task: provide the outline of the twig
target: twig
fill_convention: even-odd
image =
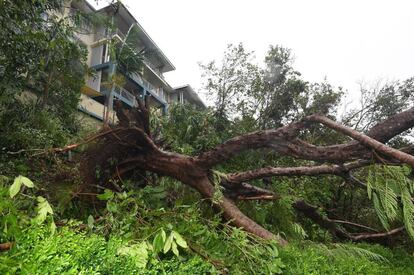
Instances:
[[[355,223],[349,221],[339,220],[331,219],[332,222],[337,223],[345,224],[350,225],[357,227],[363,228],[371,231],[377,232],[379,231],[375,229],[367,226]]]
[[[61,153],[72,150],[80,146],[91,142],[94,140],[106,135],[117,132],[118,131],[123,130],[123,128],[119,128],[115,129],[111,129],[104,132],[102,132],[91,137],[81,142],[68,145],[64,147],[60,148],[53,148],[44,150],[42,149],[37,149],[38,151],[41,150],[43,151],[32,156],[36,156],[52,152],[57,153]]]
[[[396,234],[404,230],[404,227],[401,227],[394,229],[387,232],[380,233],[366,234],[365,233],[356,235],[352,235],[351,238],[353,241],[357,241],[362,240],[376,238],[382,238],[391,236]]]
[[[280,199],[280,197],[275,195],[264,195],[260,196],[238,196],[237,199],[240,200],[276,200]]]
[[[26,152],[40,151],[44,151],[44,149],[20,149],[22,150],[14,151],[7,151],[6,153],[10,155],[14,155]]]

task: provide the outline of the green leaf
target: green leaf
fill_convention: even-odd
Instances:
[[[22,176],[17,177],[20,178],[21,182],[27,187],[29,188],[33,188],[34,186],[34,184],[29,178]]]
[[[172,233],[176,242],[179,246],[183,248],[187,248],[188,247],[187,243],[184,239],[178,232],[174,231],[172,231]]]
[[[173,253],[177,256],[179,256],[179,251],[178,251],[176,242],[173,241],[171,246]]]
[[[118,212],[118,208],[117,204],[114,203],[110,201],[107,203],[107,207],[106,207],[109,212],[114,213]]]
[[[91,230],[94,226],[94,221],[95,221],[92,215],[89,215],[87,221],[88,226]]]
[[[34,186],[33,182],[28,178],[20,175],[19,176],[15,178],[13,183],[10,187],[9,189],[10,197],[12,198],[18,194],[21,188],[21,186],[22,184],[29,188],[33,188]]]
[[[162,229],[161,228],[161,233],[160,231],[162,238],[163,242],[165,242],[166,238],[166,234],[164,230]]]
[[[52,235],[56,232],[56,225],[53,220],[50,224],[50,228]]]
[[[132,245],[130,246],[126,246],[119,248],[117,254],[119,255],[128,256],[134,258],[136,266],[140,268],[145,268],[148,261],[148,246],[146,242],[140,242],[142,243]]]
[[[10,198],[12,198],[19,193],[22,183],[19,179],[19,177],[16,177],[13,183],[10,187],[9,190]]]
[[[53,211],[50,205],[46,199],[40,196],[38,196],[37,199],[38,203],[37,208],[37,215],[35,218],[35,219],[38,223],[42,223],[46,220],[47,214],[49,214],[53,215]]]
[[[164,245],[163,252],[163,253],[167,253],[171,248],[171,247],[173,240],[173,234],[171,233],[166,241]]]
[[[161,230],[155,237],[153,241],[153,247],[154,249],[157,253],[163,250],[164,245],[166,238],[166,234],[164,230],[162,228]]]
[[[105,189],[104,193],[97,195],[97,198],[100,200],[109,200],[113,198],[114,197],[114,193],[110,190],[109,189]]]

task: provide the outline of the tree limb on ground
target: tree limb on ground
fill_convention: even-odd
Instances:
[[[135,170],[146,171],[173,178],[194,189],[207,199],[234,225],[265,239],[278,239],[282,245],[287,242],[259,225],[240,211],[233,200],[271,200],[279,198],[273,192],[245,183],[257,179],[278,176],[301,176],[334,175],[343,177],[357,186],[364,188],[364,184],[350,174],[352,170],[371,165],[375,158],[374,152],[395,161],[414,167],[414,157],[408,153],[390,147],[384,144],[389,140],[414,126],[414,108],[398,114],[378,124],[365,134],[360,133],[348,127],[339,124],[321,115],[306,116],[303,120],[276,129],[254,132],[235,137],[198,156],[192,157],[163,150],[156,137],[149,133],[149,112],[141,101],[139,107],[131,110],[124,110],[118,102],[115,109],[120,123],[112,127],[113,131],[99,137],[86,153],[83,160],[83,177],[90,182],[104,184],[112,177],[121,175]],[[293,167],[269,167],[248,171],[233,173],[223,176],[220,184],[224,189],[222,198],[213,200],[217,191],[212,169],[216,165],[223,163],[242,152],[265,148],[286,156],[326,163],[321,165]],[[347,143],[324,146],[310,144],[297,137],[313,123],[320,123],[355,140]],[[367,237],[356,237],[337,227],[334,222],[318,214],[315,207],[300,200],[293,205],[296,210],[301,212],[340,239],[359,240]],[[102,171],[107,170],[111,172],[96,179],[95,170],[98,165]],[[107,159],[118,159],[117,165],[110,164]],[[372,233],[369,238],[373,238]]]

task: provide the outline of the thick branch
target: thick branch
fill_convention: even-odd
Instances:
[[[156,153],[141,156],[129,159],[120,164],[120,166],[129,167],[135,163],[139,165],[140,168],[156,173],[172,177],[197,190],[204,198],[211,199],[213,198],[216,191],[208,176],[209,171],[199,167],[193,158],[177,154],[160,151]],[[230,199],[223,197],[217,201],[213,201],[214,205],[223,212],[224,217],[232,222],[232,224],[245,230],[257,236],[267,239],[278,239],[281,244],[285,244],[286,242],[256,223],[240,211],[234,203]]]
[[[234,184],[253,180],[256,179],[271,177],[276,176],[300,176],[305,175],[310,176],[328,174],[332,174],[336,175],[342,173],[346,171],[343,166],[335,165],[322,165],[320,166],[310,166],[288,167],[268,167],[245,172],[229,174],[227,178],[227,181]]]
[[[317,211],[317,207],[314,206],[309,204],[302,200],[297,200],[299,201],[294,202],[292,206],[298,211],[302,212],[305,216],[323,228],[329,231],[332,235],[336,236],[341,239],[351,239],[351,236],[346,232],[338,228],[334,222],[328,218],[323,216]]]
[[[277,129],[255,132],[239,136],[229,140],[210,151],[201,154],[198,158],[198,162],[205,167],[210,168],[215,165],[221,163],[234,156],[246,150],[264,148],[270,148],[276,152],[286,155],[309,160],[324,161],[340,161],[342,162],[362,158],[367,160],[370,156],[370,152],[362,145],[357,141],[353,141],[343,144],[339,144],[327,146],[316,146],[296,138],[299,132],[306,127],[306,124],[298,122]],[[371,129],[366,135],[373,140],[378,139],[378,142],[386,142],[390,139],[413,127],[414,127],[414,107],[407,111],[397,114],[378,124]],[[320,116],[309,116],[302,121],[315,122],[321,122],[315,118]],[[373,144],[371,143],[371,149]]]
[[[225,187],[226,195],[228,194],[230,198],[231,197],[236,197],[240,195],[251,195],[249,196],[266,195],[273,196],[275,195],[272,191],[262,188],[248,184],[249,183],[242,182],[238,184],[229,183],[228,181],[223,180],[221,184],[221,185]]]
[[[339,176],[354,185],[365,189],[366,185],[351,174],[351,171],[371,164],[371,161],[363,160],[357,160],[359,161],[352,162],[342,165],[328,165],[310,166],[288,167],[268,167],[249,171],[230,174],[224,179],[227,188],[234,186],[238,187],[245,182],[253,180],[277,176],[305,176],[330,175],[334,175]],[[234,190],[237,187],[233,187]]]
[[[402,133],[410,128],[414,127],[414,107],[407,110],[394,115],[382,122],[374,126],[367,132],[367,136],[371,137],[380,142],[385,143],[397,135]]]
[[[279,148],[280,151],[284,151],[287,153],[288,148],[287,147],[288,141],[296,137],[301,129],[304,127],[304,123],[299,122],[297,123],[293,123],[284,127],[272,130],[259,131],[239,136],[231,139],[219,145],[212,150],[200,154],[197,158],[197,162],[203,167],[210,168],[217,164],[221,163],[242,152],[249,149],[270,148]]]
[[[344,134],[349,136],[358,141],[362,144],[389,157],[396,159],[413,167],[414,167],[414,157],[406,153],[400,151],[396,149],[390,147],[374,139],[355,130],[345,126],[339,124],[333,121],[326,117],[317,115],[313,115],[306,118],[307,121],[317,122],[321,123],[326,126]]]
[[[376,230],[369,227],[362,225],[350,222],[344,221],[332,220],[328,218],[323,216],[317,211],[317,207],[311,205],[302,200],[300,200],[293,203],[293,207],[298,211],[302,212],[305,216],[323,228],[329,231],[332,235],[336,236],[341,239],[348,239],[354,241],[360,241],[369,239],[380,238],[385,238],[396,234],[403,231],[405,227],[400,227],[387,232],[377,233],[368,233],[350,234],[344,230],[337,227],[335,223],[342,223],[351,225],[363,228],[370,230]]]

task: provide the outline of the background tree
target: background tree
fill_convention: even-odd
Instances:
[[[77,109],[84,80],[87,73],[86,58],[86,48],[76,39],[76,34],[88,32],[93,32],[93,18],[69,7],[66,1],[60,0],[40,1],[0,1],[0,24],[2,28],[0,35],[0,159],[0,170],[13,169],[10,165],[23,168],[21,172],[28,171],[28,165],[33,164],[33,160],[27,160],[21,157],[27,151],[51,147],[62,146],[74,138],[81,128],[79,122]],[[7,165],[7,160],[17,158],[19,160]]]
[[[258,76],[258,69],[256,65],[252,64],[252,52],[247,52],[241,43],[236,46],[229,44],[222,60],[218,65],[214,60],[206,65],[200,64],[201,68],[204,70],[203,75],[206,80],[204,87],[210,97],[214,100],[215,114],[217,117],[217,130],[223,130],[231,117],[238,115],[245,115],[250,109],[248,99],[253,88],[254,83]]]
[[[51,101],[62,112],[61,119],[67,117],[69,109],[76,107],[80,89],[83,83],[82,79],[86,72],[86,49],[75,39],[75,31],[80,30],[80,26],[75,24],[79,21],[80,13],[64,6],[63,1],[55,0],[51,1],[39,1],[32,3],[21,1],[1,1],[3,13],[0,18],[5,30],[2,34],[0,49],[0,58],[2,62],[2,92],[10,91],[11,87],[16,86],[17,92],[28,89],[38,95],[38,105],[43,108]],[[68,17],[62,17],[60,13],[69,13]]]
[[[215,100],[214,109],[219,118],[224,114],[224,118],[228,119],[230,113],[234,117],[245,118],[252,117],[257,121],[257,125],[261,130],[280,126],[316,112],[328,115],[333,115],[343,95],[341,88],[336,89],[328,83],[308,83],[302,79],[300,73],[294,70],[291,50],[278,45],[270,47],[265,58],[265,67],[261,68],[253,63],[253,52],[247,52],[241,43],[237,47],[229,44],[219,68],[214,61],[200,67],[205,71],[203,75],[206,80],[205,88],[210,96]]]

